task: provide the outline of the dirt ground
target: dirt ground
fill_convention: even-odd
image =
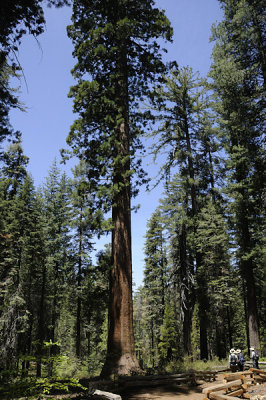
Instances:
[[[258,385],[257,385],[250,387],[249,392],[252,397],[255,396],[259,395],[262,396],[266,396],[266,383]]]
[[[215,382],[211,382],[199,381],[196,386],[181,385],[163,386],[157,387],[131,388],[125,392],[121,393],[122,400],[176,400],[201,400],[205,397],[202,393],[202,389],[216,383],[222,382],[223,378],[222,373],[216,380]]]
[[[181,400],[203,400],[202,388],[200,385],[196,387],[189,387],[179,385],[181,386],[151,388],[135,389],[136,390],[131,389],[130,392],[126,392],[121,394],[122,400],[172,400],[176,399]]]
[[[213,385],[223,382],[223,373],[217,375],[217,377],[215,382],[198,381],[198,384],[195,386],[181,385],[174,385],[151,387],[131,387],[119,393],[123,400],[202,400],[205,396],[202,392],[203,388],[209,387]],[[249,392],[252,397],[250,398],[254,399],[261,398],[257,395],[263,396],[266,395],[266,383],[249,387]],[[83,398],[79,395],[72,394],[74,395],[63,395],[52,397],[54,399],[64,399],[62,398],[77,400]],[[47,400],[48,398],[51,396],[47,396]]]
[[[122,400],[202,400],[205,396],[202,392],[203,388],[208,387],[214,385],[223,381],[223,374],[219,374],[215,382],[198,382],[197,386],[192,387],[184,385],[179,385],[155,387],[133,388],[121,394]],[[250,388],[250,393],[252,397],[256,395],[266,395],[266,383],[261,385],[257,385]]]

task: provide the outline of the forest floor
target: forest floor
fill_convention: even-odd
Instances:
[[[195,386],[181,384],[179,385],[172,385],[153,387],[131,388],[121,394],[122,400],[178,400],[202,400],[204,396],[202,393],[203,388],[210,386],[219,382],[223,380],[223,374],[218,374],[218,377],[215,382],[198,381],[198,384]]]
[[[167,386],[149,388],[147,387],[140,389],[131,389],[131,390],[121,394],[122,400],[166,400],[172,400],[176,399],[181,400],[202,400],[203,398],[202,390],[203,386],[199,385],[195,387],[180,385],[178,386],[176,385],[171,387]]]
[[[212,386],[223,382],[223,374],[218,374],[215,382],[198,381],[197,386],[178,385],[168,386],[153,387],[135,388],[131,388],[127,391],[121,393],[122,400],[201,400],[206,396],[201,392],[204,388]],[[260,385],[256,385],[249,388],[249,392],[253,398],[258,395],[266,395],[266,383]]]
[[[188,386],[184,385],[166,386],[168,387],[163,386],[157,387],[131,388],[125,392],[121,393],[122,400],[202,400],[205,396],[202,392],[202,388],[208,387],[212,385],[216,385],[218,381],[222,382],[223,378],[222,375],[214,382],[199,382],[197,386]],[[257,398],[258,395],[262,396],[266,396],[266,383],[260,385],[252,386],[249,390],[252,399]],[[67,395],[56,396],[50,397],[51,396],[44,397],[47,399],[60,400],[64,399],[69,400],[78,400],[84,398],[77,394],[72,394],[71,396]]]
[[[214,382],[203,381],[197,381],[197,384],[193,386],[189,385],[182,384],[164,385],[153,387],[146,386],[144,387],[136,387],[132,386],[119,392],[121,396],[122,400],[201,400],[206,396],[201,392],[204,388],[212,386],[223,382],[224,374],[222,373],[218,373]],[[250,398],[254,399],[261,398],[257,395],[263,396],[266,395],[266,383],[259,385],[255,385],[249,388],[249,392],[252,397]],[[58,399],[75,400],[83,399],[82,395],[78,394],[71,394],[73,395],[53,396],[52,399],[54,400]],[[47,395],[46,399],[50,399],[51,397]]]
[[[188,384],[172,384],[162,385],[154,386],[154,380],[153,382],[153,386],[142,386],[136,385],[131,381],[131,386],[114,392],[121,395],[122,400],[202,400],[205,396],[202,392],[203,389],[223,382],[224,377],[224,373],[217,373],[215,381],[211,381],[197,380],[197,383],[192,386]],[[77,400],[92,398],[80,393],[73,393],[66,395],[51,395],[39,396],[38,399],[57,400],[56,399]],[[248,389],[252,399],[266,399],[266,382],[262,384],[252,386]],[[20,399],[26,399],[29,397],[20,397]],[[107,391],[111,392],[110,387]]]
[[[182,386],[170,388],[169,387],[149,388],[151,389],[145,388],[137,391],[133,391],[126,393],[122,395],[122,400],[201,400],[204,398],[204,394],[202,393],[202,389],[207,386],[212,386],[206,383],[203,385],[199,385],[195,387],[188,387]],[[254,398],[256,396],[261,395],[266,396],[266,384],[261,384],[263,385],[258,385],[249,390],[250,395]]]

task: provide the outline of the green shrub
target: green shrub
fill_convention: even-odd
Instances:
[[[226,368],[228,363],[227,364],[227,360],[219,360],[217,359],[205,361],[201,360],[192,361],[191,359],[187,358],[188,359],[180,360],[174,360],[168,363],[164,368],[162,372],[173,373],[181,373],[193,370],[201,371],[214,370],[220,367],[221,368]]]

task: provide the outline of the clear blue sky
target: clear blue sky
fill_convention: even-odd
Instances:
[[[19,51],[19,59],[24,71],[27,86],[22,79],[20,98],[27,108],[27,112],[11,111],[11,122],[14,128],[22,132],[24,153],[30,158],[29,170],[33,177],[36,186],[42,184],[55,158],[60,161],[59,149],[66,147],[65,140],[74,118],[72,111],[72,100],[67,97],[70,86],[74,84],[70,71],[74,64],[72,56],[73,46],[66,34],[66,26],[70,23],[71,9],[66,7],[62,9],[46,9],[46,31],[37,40],[29,36],[24,38]],[[206,75],[209,69],[212,45],[209,40],[211,25],[222,18],[222,14],[218,0],[156,0],[157,6],[164,9],[174,28],[174,43],[168,46],[167,60],[176,60],[180,66],[190,66],[202,75]],[[143,189],[134,203],[142,204],[137,214],[132,213],[133,279],[137,287],[142,283],[144,263],[143,258],[144,237],[146,230],[146,223],[157,206],[163,189],[159,187],[151,193],[146,193]],[[62,168],[70,175],[70,169],[73,165],[73,162]],[[148,170],[153,174],[153,166],[149,165]],[[103,240],[96,247],[102,247]]]

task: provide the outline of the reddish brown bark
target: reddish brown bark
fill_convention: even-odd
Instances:
[[[107,358],[102,372],[102,376],[109,376],[114,374],[121,375],[129,375],[140,370],[138,362],[135,355],[133,328],[133,312],[132,289],[132,266],[131,235],[130,178],[128,174],[130,169],[129,152],[128,125],[123,122],[120,127],[119,138],[120,136],[119,154],[124,157],[124,162],[118,165],[114,173],[114,187],[119,188],[118,192],[114,199],[112,210],[113,231],[112,232],[112,251],[113,267],[110,280],[109,330],[108,337]]]
[[[124,375],[129,375],[140,370],[135,354],[133,328],[132,274],[131,228],[131,205],[130,154],[129,114],[128,75],[127,54],[128,38],[125,31],[125,36],[118,38],[117,46],[119,50],[116,61],[116,71],[115,100],[117,107],[117,121],[117,125],[115,129],[116,143],[114,145],[113,162],[114,166],[113,175],[113,188],[112,221],[113,225],[112,238],[112,255],[113,267],[110,279],[110,295],[108,340],[106,361],[102,371],[102,376],[109,376],[113,374]],[[118,20],[124,18],[126,10],[121,8],[117,7],[113,23],[116,24]]]

